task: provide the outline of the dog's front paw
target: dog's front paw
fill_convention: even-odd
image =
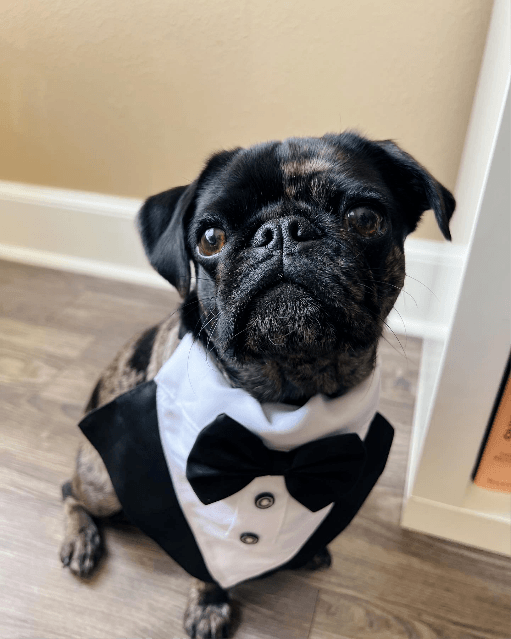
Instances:
[[[100,559],[102,552],[102,541],[97,527],[93,520],[84,509],[77,505],[72,506],[74,507],[68,509],[68,517],[65,537],[60,550],[60,558],[64,567],[69,567],[72,573],[80,577],[88,577]]]
[[[215,584],[208,584],[196,580],[191,589],[184,619],[184,628],[191,639],[226,639],[229,635],[232,612],[231,604],[227,592]]]

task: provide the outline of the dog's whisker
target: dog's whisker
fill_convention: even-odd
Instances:
[[[360,280],[363,281],[370,281],[374,283],[375,284],[380,284],[394,288],[407,295],[413,300],[417,308],[418,308],[418,304],[415,298],[408,292],[403,288],[388,282],[383,281],[379,280],[374,280],[370,279],[372,280]]]
[[[185,304],[181,304],[171,313],[166,317],[166,321],[167,321],[177,313],[178,313],[183,309],[195,303],[196,302],[192,302]]]
[[[198,340],[200,334],[200,330],[196,337],[195,335],[196,329],[198,324],[203,320],[200,317],[195,326],[195,330],[192,333],[192,342],[188,354],[186,364],[187,375],[190,386],[195,395],[196,395],[190,376],[189,369],[189,362],[193,346]]]
[[[218,318],[217,321],[210,334],[208,337],[207,343],[206,346],[206,353],[210,352],[209,351],[209,346],[212,336],[214,333],[218,325],[220,320]],[[219,314],[216,316],[219,317]]]
[[[401,343],[401,342],[395,333],[384,319],[376,313],[375,313],[365,306],[364,305],[365,310],[370,313],[374,316],[378,318],[389,330],[394,336],[398,342],[400,346],[404,356],[408,363],[408,359],[406,353],[406,352]],[[382,335],[383,339],[385,339],[385,341],[391,345],[386,338]],[[397,351],[395,352],[400,352],[394,347],[393,348]]]
[[[401,356],[402,356],[402,354],[382,333],[381,338],[382,339],[388,344]]]
[[[403,325],[403,326],[405,333],[405,349],[407,345],[407,331],[405,323],[401,314],[394,306],[394,309],[393,309],[399,316]]]
[[[438,297],[429,287],[419,280],[407,274],[405,274],[405,277],[407,277],[419,283],[423,286],[439,301],[439,299]]]
[[[248,326],[246,327],[235,334],[230,338],[230,341],[233,341],[237,336],[246,331],[248,331],[249,327]]]
[[[187,371],[188,379],[193,390],[193,386],[189,374],[189,360],[193,346],[199,339],[201,333],[206,327],[210,323],[220,315],[218,313],[212,317],[206,324],[202,326],[196,335],[195,335],[198,323],[199,324],[202,320],[201,316],[195,325],[195,329],[192,334],[192,343],[190,347],[187,359]],[[189,303],[192,304],[196,304],[195,300]],[[207,358],[207,350],[206,352],[206,360]]]
[[[372,384],[376,370],[376,366],[373,366],[371,373],[371,383],[367,385],[367,387],[363,397],[366,398],[372,386]]]
[[[212,321],[218,318],[220,313],[218,311],[217,314],[212,316],[201,328],[198,335],[204,331],[207,333],[205,330],[209,324],[211,324]]]
[[[219,321],[219,317],[220,313],[216,313],[218,314],[212,316],[205,325],[203,325],[199,333],[199,336],[204,330],[204,332],[208,339],[207,340],[207,345],[209,345],[209,343]],[[215,320],[217,320],[211,331],[207,331],[206,328]],[[207,347],[206,345],[206,349],[207,351]]]
[[[405,350],[403,347],[401,342],[396,334],[387,323],[383,320],[382,320],[385,325],[392,333],[398,342],[400,346],[404,356],[408,363],[408,358]],[[398,352],[400,352],[396,350],[398,349],[395,350]]]

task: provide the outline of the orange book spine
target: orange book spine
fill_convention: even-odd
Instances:
[[[511,379],[508,366],[507,377],[490,430],[475,476],[474,483],[479,487],[507,493],[511,493]]]

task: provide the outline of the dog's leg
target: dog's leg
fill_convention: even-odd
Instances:
[[[62,487],[64,501],[65,535],[60,554],[64,566],[68,566],[72,572],[80,576],[88,576],[100,558],[102,545],[97,526],[93,518],[109,517],[121,511],[121,506],[117,498],[107,471],[100,456],[84,437],[77,454],[76,468],[73,478]],[[123,348],[105,371],[98,382],[85,409],[86,413],[108,402],[139,384],[154,377],[164,362],[169,358],[179,342],[177,325],[178,315],[173,314],[159,325],[133,337]]]
[[[113,515],[121,510],[121,506],[117,498],[107,471],[98,453],[88,442],[84,441],[78,451],[75,473],[71,481],[66,482],[62,487],[62,491],[64,502],[65,536],[61,547],[60,556],[63,565],[69,567],[72,572],[81,577],[87,577],[97,564],[102,553],[102,543],[98,529],[93,517],[105,517]]]
[[[332,563],[332,557],[330,552],[326,546],[317,552],[314,556],[304,563],[297,565],[293,566],[292,570],[296,570],[303,569],[313,571],[325,569],[330,567]]]
[[[190,590],[188,603],[184,619],[184,628],[191,639],[220,639],[228,637],[230,626],[232,609],[228,593],[218,585],[195,580]]]
[[[325,569],[330,567],[332,563],[332,558],[330,553],[327,547],[325,547],[319,551],[305,564],[304,568],[310,570],[318,570]]]

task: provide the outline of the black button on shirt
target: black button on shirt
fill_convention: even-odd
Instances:
[[[243,533],[240,535],[240,539],[243,543],[248,544],[256,544],[259,540],[259,536],[254,533]]]
[[[270,493],[262,493],[257,495],[255,499],[255,504],[257,508],[262,509],[266,509],[274,505],[275,501],[275,497]]]

